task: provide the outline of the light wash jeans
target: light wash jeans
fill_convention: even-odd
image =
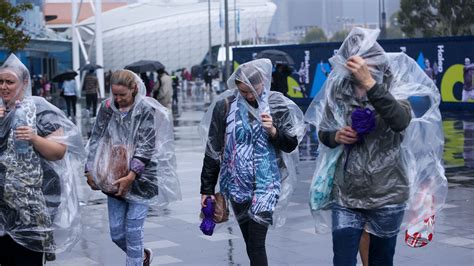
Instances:
[[[111,238],[114,243],[126,253],[126,266],[142,266],[143,264],[144,247],[143,242],[144,232],[143,225],[149,209],[149,206],[144,204],[134,203],[123,200],[119,200],[115,198],[108,196],[108,204],[109,222]]]

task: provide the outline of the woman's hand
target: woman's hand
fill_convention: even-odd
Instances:
[[[359,56],[350,56],[346,63],[346,68],[352,73],[356,80],[363,89],[367,91],[371,89],[375,84],[376,83],[374,79],[372,77],[368,67],[365,60]]]
[[[98,187],[93,179],[92,175],[88,172],[85,173],[85,174],[87,178],[87,183],[93,191],[94,190],[100,190],[100,188]]]
[[[122,197],[126,195],[128,192],[131,185],[135,179],[136,177],[136,173],[132,171],[129,171],[129,174],[126,176],[120,178],[111,184],[114,185],[118,185],[118,192],[114,195],[117,196]]]
[[[346,126],[336,132],[335,139],[336,142],[340,144],[354,144],[358,139],[357,134],[358,133],[349,126]]]
[[[272,138],[276,136],[277,131],[273,124],[273,121],[272,116],[266,113],[262,113],[261,116],[262,122],[262,126]]]
[[[15,131],[15,135],[16,139],[21,140],[26,140],[32,142],[34,142],[37,136],[36,132],[29,126],[18,126]]]
[[[0,118],[3,118],[5,115],[6,108],[4,106],[0,106]],[[1,98],[0,100],[1,102]]]
[[[215,197],[214,195],[206,195],[202,194],[201,197],[201,207],[203,207],[203,208],[207,206],[205,203],[206,203],[207,196],[208,197],[210,196],[213,201],[215,202]]]

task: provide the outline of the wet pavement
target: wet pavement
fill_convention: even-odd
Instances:
[[[200,196],[199,192],[203,150],[196,126],[199,122],[209,102],[208,98],[189,96],[180,101],[175,120],[176,155],[183,199],[164,207],[153,207],[145,223],[145,246],[153,249],[154,259],[151,265],[248,265],[244,242],[237,225],[232,216],[229,222],[218,225],[212,237],[204,236],[199,229]],[[474,166],[472,157],[474,144],[474,121],[470,121],[469,116],[461,117],[454,114],[445,114],[443,124],[447,139],[445,156],[446,170],[449,181],[449,189],[445,210],[437,216],[434,239],[426,248],[410,248],[404,242],[403,234],[399,235],[394,265],[474,265]],[[267,241],[267,252],[270,265],[332,265],[332,243],[330,234],[318,235],[314,233],[313,220],[308,207],[308,191],[312,176],[316,148],[311,135],[301,143],[299,171],[298,179],[287,216],[286,224],[282,227],[269,230]],[[47,265],[124,265],[125,257],[124,253],[112,243],[109,236],[108,221],[105,195],[89,190],[84,179],[77,183],[81,200],[83,232],[79,241],[71,250],[58,255],[56,261],[47,263]]]

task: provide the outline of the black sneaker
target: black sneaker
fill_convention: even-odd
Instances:
[[[48,261],[55,261],[56,259],[55,253],[45,253],[45,260]]]
[[[143,266],[150,266],[153,258],[153,254],[152,250],[148,248],[144,248],[144,253],[145,255],[143,263]]]

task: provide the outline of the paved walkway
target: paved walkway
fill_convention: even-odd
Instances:
[[[150,213],[145,226],[145,245],[153,250],[155,256],[152,265],[249,265],[243,240],[233,217],[227,223],[219,225],[211,237],[204,236],[199,229],[200,196],[199,191],[203,153],[196,127],[202,116],[205,106],[202,101],[194,100],[181,103],[180,116],[175,119],[176,154],[178,163],[178,172],[182,188],[183,200],[172,204],[164,208],[154,207]],[[404,244],[403,235],[399,236],[395,261],[395,265],[474,265],[474,178],[471,171],[464,175],[454,175],[450,177],[450,185],[446,208],[437,218],[434,242],[423,248],[413,249]],[[267,241],[267,251],[270,265],[332,265],[332,244],[330,235],[316,235],[308,206],[308,188],[311,181],[313,169],[311,160],[301,161],[299,168],[299,174],[286,223],[283,227],[269,230]],[[113,244],[109,236],[108,222],[105,198],[101,193],[89,191],[84,179],[80,181],[79,188],[81,197],[83,201],[82,214],[83,232],[79,241],[70,251],[59,254],[57,260],[46,265],[75,265],[79,266],[90,265],[124,265],[125,258],[124,253]]]

